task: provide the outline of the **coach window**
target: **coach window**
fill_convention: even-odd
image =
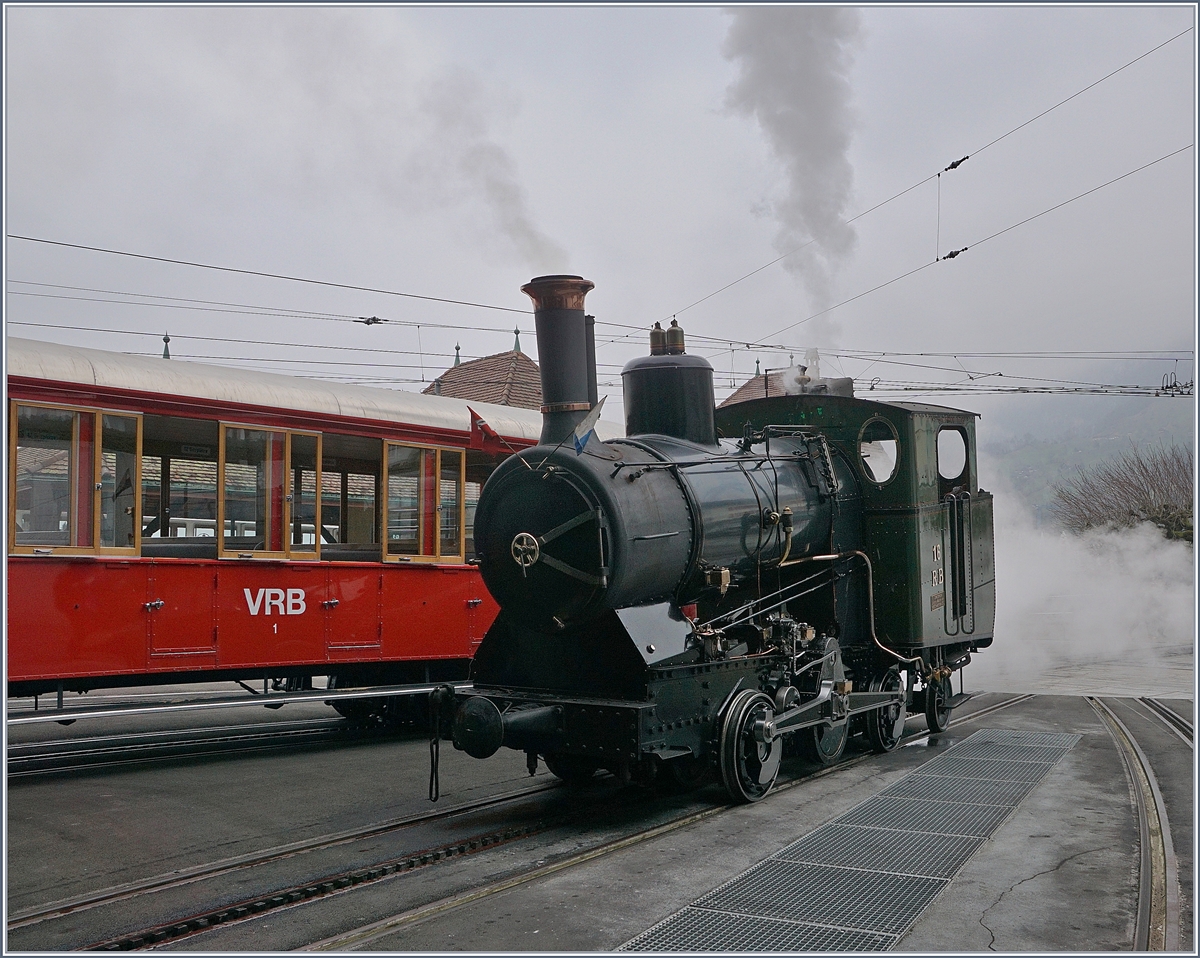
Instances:
[[[237,426],[223,426],[221,433],[221,453],[218,467],[220,495],[218,502],[218,526],[222,534],[221,549],[223,553],[240,555],[259,554],[282,556],[284,552],[284,528],[285,433]]]
[[[475,558],[475,547],[473,531],[475,514],[483,484],[504,457],[473,450],[466,452],[464,499],[464,557],[469,560]]]
[[[138,417],[103,413],[101,420],[100,491],[100,527],[99,544],[102,549],[135,550],[139,546],[141,527],[137,494],[141,487],[139,471],[138,441],[141,422]]]
[[[440,528],[439,543],[439,556],[443,558],[462,558],[463,504],[463,452],[459,450],[439,450],[439,475],[438,520]]]
[[[215,421],[146,415],[143,422],[141,473],[142,555],[216,558],[217,463],[219,443],[218,425]]]
[[[377,505],[379,501],[382,452],[382,440],[336,434],[322,434],[321,504],[321,557],[328,560],[355,561],[378,561],[381,557]]]
[[[12,404],[11,434],[14,438],[9,465],[9,549],[16,552],[132,553],[137,545],[139,417],[58,407]]]
[[[12,444],[9,493],[10,547],[16,551],[34,552],[37,547],[55,547],[67,551],[90,550],[93,543],[94,487],[94,444],[95,414],[66,409],[14,404],[10,428],[15,440]]]
[[[387,443],[386,557],[394,559],[446,559],[459,562],[462,557],[464,459],[462,450],[443,450]]]
[[[860,464],[864,475],[873,482],[879,485],[885,484],[893,478],[897,469],[900,450],[895,429],[889,421],[881,418],[875,418],[868,421],[862,428],[859,438],[859,448]]]
[[[939,499],[956,490],[969,489],[967,438],[964,430],[957,426],[946,426],[939,430],[937,440],[937,459],[939,478]]]
[[[288,456],[289,466],[288,485],[285,491],[286,520],[290,530],[288,553],[293,558],[319,558],[321,544],[321,506],[317,493],[320,487],[321,437],[315,434],[288,433]]]

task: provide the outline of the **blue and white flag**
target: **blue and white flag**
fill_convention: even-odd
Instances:
[[[577,455],[581,455],[587,443],[594,433],[595,427],[600,417],[602,408],[607,397],[603,397],[580,423],[574,429],[574,444]]]

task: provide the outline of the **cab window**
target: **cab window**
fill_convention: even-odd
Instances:
[[[897,471],[900,452],[896,431],[890,422],[881,418],[875,418],[864,424],[859,437],[859,459],[862,472],[867,479],[878,485],[883,485],[892,479]]]

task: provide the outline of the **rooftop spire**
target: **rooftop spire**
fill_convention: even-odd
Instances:
[[[459,353],[460,349],[460,345],[456,343],[455,352],[454,366],[460,366],[460,357]]]
[[[519,338],[519,328],[515,328],[514,331],[515,339],[514,348],[513,352],[521,352],[521,348]]]
[[[169,346],[170,339],[169,334],[165,333],[163,338],[164,346],[162,357],[164,359],[170,359]]]

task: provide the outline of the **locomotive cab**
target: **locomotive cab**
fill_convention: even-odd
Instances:
[[[991,645],[995,606],[992,495],[978,486],[974,414],[942,406],[908,403],[881,403],[837,396],[801,395],[752,400],[717,410],[718,431],[727,436],[769,424],[801,426],[823,434],[854,469],[861,493],[862,544],[873,565],[875,615],[879,640],[907,655],[937,649],[937,661],[959,662],[963,655]]]

